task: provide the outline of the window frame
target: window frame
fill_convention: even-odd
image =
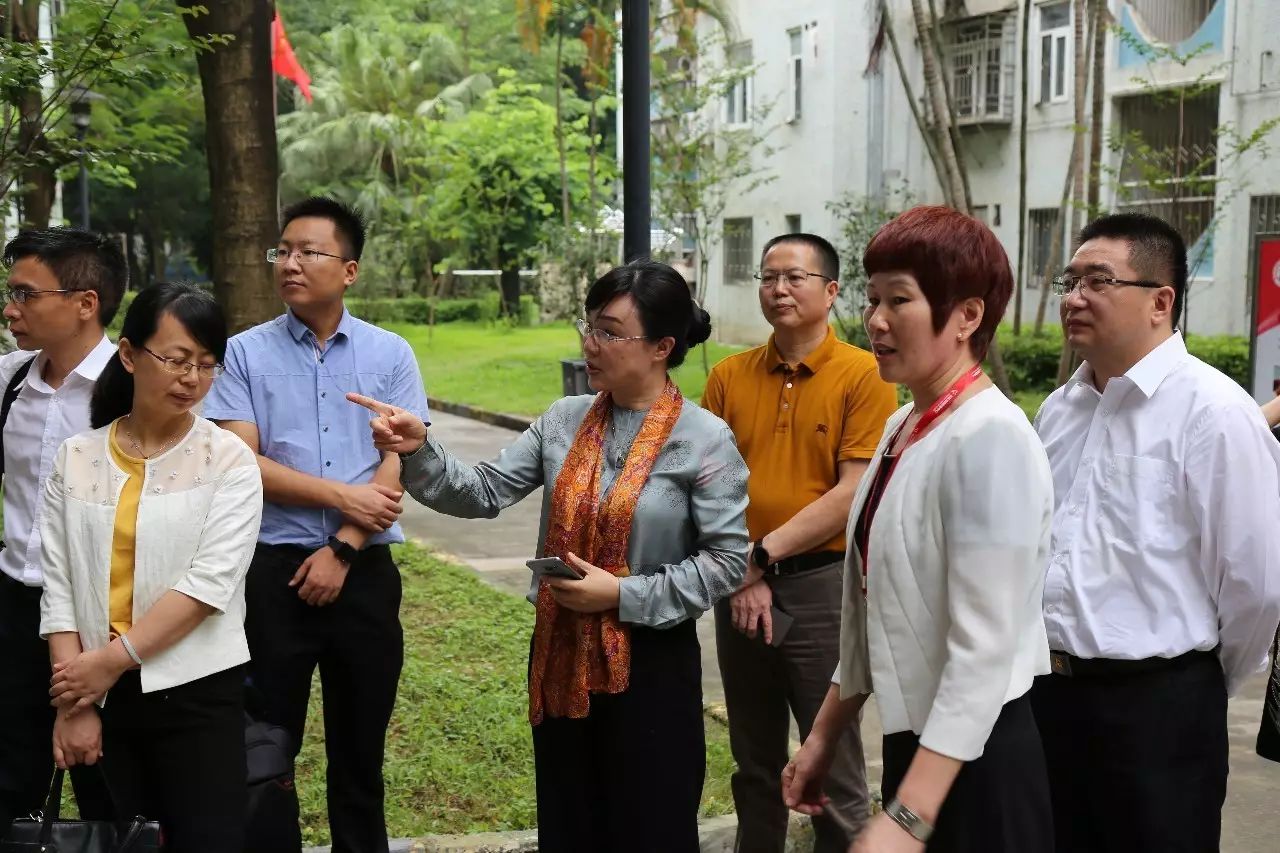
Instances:
[[[1074,11],[1069,0],[1056,0],[1056,2],[1042,4],[1037,7],[1037,40],[1038,62],[1037,105],[1066,103],[1070,101],[1074,75],[1073,38],[1073,19]],[[1067,12],[1066,24],[1046,29],[1043,25],[1046,8],[1063,5]]]
[[[748,74],[732,84],[725,96],[722,105],[722,117],[726,128],[743,128],[751,126],[754,112],[754,74]],[[753,60],[752,42],[748,40],[732,45],[726,53],[726,61],[730,67],[750,69]],[[747,61],[742,63],[742,55],[745,51]]]
[[[727,217],[722,220],[722,273],[725,283],[734,284],[750,283],[754,265],[754,217],[745,217]],[[745,235],[745,246],[741,243]]]

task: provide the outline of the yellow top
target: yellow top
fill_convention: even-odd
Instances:
[[[109,615],[112,634],[118,636],[128,631],[132,624],[137,516],[145,472],[145,460],[128,455],[120,446],[117,436],[118,421],[112,425],[109,444],[114,461],[127,476],[118,500],[115,518],[110,570]]]

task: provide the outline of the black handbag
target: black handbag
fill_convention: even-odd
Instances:
[[[294,782],[293,739],[284,728],[253,719],[246,713],[245,728],[248,799],[244,853],[287,853],[301,850],[302,842],[299,821],[299,804]]]
[[[0,843],[0,853],[162,853],[164,847],[159,824],[139,816],[131,820],[118,823],[104,821],[62,820],[60,816],[64,770],[56,769],[43,814],[14,820]]]

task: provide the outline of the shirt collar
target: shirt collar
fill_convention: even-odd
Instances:
[[[798,363],[795,368],[806,368],[810,374],[815,374],[824,364],[830,360],[836,348],[838,342],[833,328],[828,326],[826,336],[821,344],[812,352]],[[786,366],[775,343],[775,336],[771,335],[766,348],[766,367],[768,372],[774,372]]]
[[[1124,376],[1148,398],[1152,396],[1165,379],[1186,357],[1188,353],[1184,339],[1180,331],[1175,330],[1171,336],[1155,348],[1129,369]],[[1098,393],[1093,381],[1093,371],[1088,362],[1083,362],[1070,379],[1070,387],[1085,386]]]
[[[315,335],[289,308],[285,315],[285,322],[289,331],[296,341],[302,343],[308,334],[314,339]],[[342,316],[335,332],[334,338],[341,336],[349,338],[353,322],[352,316],[344,305]]]

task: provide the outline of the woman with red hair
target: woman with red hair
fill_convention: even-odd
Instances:
[[[823,808],[822,784],[833,748],[831,737],[857,715],[873,691],[884,727],[883,813],[876,815],[852,846],[855,853],[1038,853],[1053,850],[1052,816],[1042,746],[1026,694],[1035,676],[1050,671],[1041,604],[1053,506],[1053,486],[1045,451],[1023,412],[992,386],[980,366],[1013,290],[1012,275],[1003,249],[986,225],[946,207],[916,207],[886,224],[872,239],[862,260],[869,279],[864,321],[882,379],[906,385],[914,399],[892,417],[853,503],[848,530],[840,664],[812,732],[782,778],[787,805],[809,815]]]

